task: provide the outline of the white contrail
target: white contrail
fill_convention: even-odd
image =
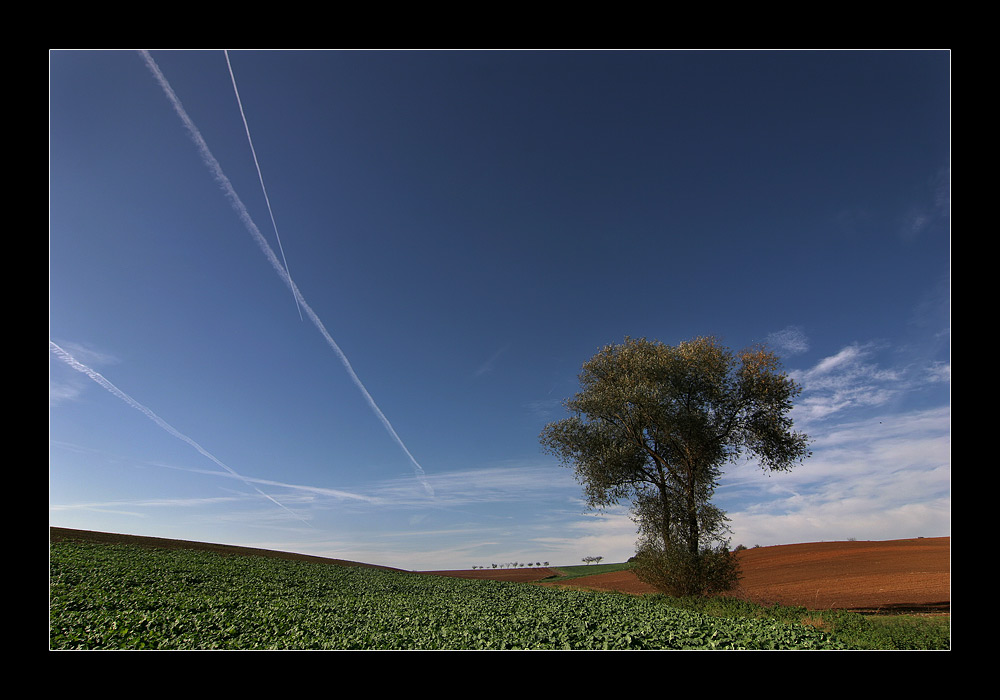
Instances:
[[[266,190],[262,174],[252,140],[248,124],[238,90],[235,77],[228,54],[228,50],[224,50],[225,57],[233,85],[234,91],[246,132],[250,149],[253,157],[258,174],[264,197],[276,236],[284,267],[287,273],[289,269],[286,257],[284,253],[271,205]],[[298,298],[294,296],[301,321],[302,317],[301,307],[299,305]]]
[[[424,470],[407,448],[353,369],[348,359],[306,301],[254,222],[201,135],[148,51],[141,51],[146,63],[161,86],[199,151],[203,160],[223,189],[239,217],[278,275],[292,291],[298,303],[337,355],[351,378],[387,431],[410,460],[426,492],[433,496],[433,489],[425,478]]]
[[[130,406],[142,413],[164,430],[175,437],[187,443],[203,455],[256,491],[262,496],[271,501],[297,519],[312,527],[310,523],[252,484],[244,477],[210,453],[192,439],[177,430],[167,423],[152,411],[119,389],[102,375],[78,360],[54,342],[50,341],[50,350],[55,354],[65,363],[74,369],[84,374]]]

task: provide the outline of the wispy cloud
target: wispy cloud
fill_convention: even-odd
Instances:
[[[801,420],[816,420],[852,408],[878,406],[887,402],[903,389],[903,374],[902,370],[881,368],[871,359],[874,352],[874,346],[854,344],[842,349],[835,354],[822,359],[810,369],[789,371],[789,376],[804,388],[802,398],[796,409],[796,416]]]
[[[748,545],[855,538],[887,539],[950,534],[950,410],[949,406],[900,414],[889,412],[869,418],[827,426],[811,433],[813,456],[791,471],[766,477],[750,463],[727,471],[718,492],[719,502],[731,517],[735,541]]]
[[[943,170],[929,180],[924,201],[914,206],[904,215],[900,228],[900,236],[904,241],[913,242],[923,235],[932,226],[946,222],[950,215],[950,170]]]
[[[579,494],[579,485],[574,479],[572,470],[552,463],[528,461],[524,463],[510,463],[438,473],[427,477],[436,492],[434,508],[464,508],[489,504],[522,503],[563,499]],[[415,487],[412,479],[401,477],[382,480],[346,489],[249,477],[228,472],[157,463],[146,463],[147,465],[230,479],[282,490],[282,498],[288,502],[296,495],[307,496],[360,506],[370,505],[381,512],[427,507],[427,501]]]
[[[766,344],[780,353],[791,355],[806,352],[809,348],[808,339],[802,328],[795,326],[789,326],[782,330],[771,333],[767,336]]]
[[[909,353],[875,344],[853,343],[820,360],[810,367],[788,373],[804,390],[792,413],[796,427],[811,437],[812,457],[788,472],[765,475],[751,462],[728,470],[717,493],[719,504],[731,517],[735,543],[750,545],[841,539],[887,539],[950,534],[950,405],[900,412],[906,395],[950,381],[950,364],[913,359]],[[905,355],[911,358],[907,365],[890,366],[880,363],[880,357],[898,360]]]
[[[945,383],[950,382],[950,363],[942,362],[934,362],[925,369],[928,381],[935,383]]]
[[[176,438],[188,444],[201,454],[232,475],[238,478],[256,491],[262,496],[273,503],[293,517],[307,523],[304,519],[271,496],[252,485],[247,479],[217,458],[196,442],[173,427],[148,408],[121,390],[99,373],[79,361],[70,353],[50,340],[50,351],[70,367],[86,376],[131,407],[143,414],[162,429]]]
[[[572,470],[548,463],[520,465],[501,465],[439,473],[428,477],[436,494],[435,507],[465,507],[492,503],[529,502],[540,499],[553,499],[579,490],[579,485],[574,481]],[[371,495],[378,498],[382,505],[409,506],[422,506],[427,504],[413,492],[412,481],[401,479],[395,479],[372,485]]]
[[[529,402],[524,405],[530,415],[535,419],[548,421],[559,413],[565,413],[562,409],[563,399],[543,399]]]
[[[288,267],[287,260],[285,255],[269,198],[267,192],[248,124],[230,60],[227,49],[224,53],[234,89],[237,102],[244,125],[249,145],[258,174],[264,198],[275,233],[277,242],[281,253],[283,267],[287,273]],[[294,295],[301,320],[301,309],[298,304],[298,297]]]
[[[206,470],[159,464],[155,466],[181,470],[189,472],[226,478],[236,478],[245,483],[256,484],[283,489],[286,493],[328,498],[340,501],[356,501],[378,505],[382,504],[383,500],[376,496],[340,489],[312,485],[296,484],[280,481],[238,475],[228,472],[222,472],[215,470]]]
[[[237,214],[277,274],[293,293],[301,310],[303,310],[337,356],[369,406],[392,438],[409,459],[427,494],[433,496],[433,491],[426,479],[424,469],[411,453],[356,373],[347,357],[302,295],[286,269],[251,218],[248,211],[206,143],[199,130],[187,113],[179,99],[148,51],[141,51],[142,56],[184,125],[200,154],[202,159],[224,191]]]
[[[474,373],[474,376],[479,377],[493,371],[496,363],[500,356],[509,349],[510,345],[509,343],[499,349],[487,360],[478,367]]]
[[[53,378],[50,379],[49,394],[49,403],[50,407],[54,407],[76,400],[82,391],[82,383],[60,381]]]
[[[132,515],[138,517],[146,517],[145,509],[154,508],[193,508],[211,506],[243,500],[242,496],[226,496],[206,498],[167,498],[122,500],[68,504],[49,504],[50,512],[88,511]]]
[[[87,380],[82,378],[77,374],[70,373],[56,375],[50,374],[49,397],[49,407],[55,407],[76,400],[84,390],[87,384]],[[71,354],[82,362],[90,366],[103,366],[117,363],[118,359],[111,355],[96,349],[91,346],[69,342],[63,342],[62,346]]]

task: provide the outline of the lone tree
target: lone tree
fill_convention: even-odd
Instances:
[[[800,388],[781,371],[779,357],[762,347],[733,352],[712,338],[700,338],[671,347],[655,341],[625,339],[624,344],[607,346],[585,364],[580,375],[581,391],[563,403],[572,416],[546,426],[539,437],[544,447],[576,470],[577,479],[583,484],[589,507],[599,509],[628,500],[639,528],[635,572],[642,579],[673,595],[705,595],[731,589],[740,577],[736,559],[728,550],[728,517],[710,502],[725,464],[746,457],[754,457],[765,471],[787,471],[809,456],[807,436],[793,431],[789,413]]]

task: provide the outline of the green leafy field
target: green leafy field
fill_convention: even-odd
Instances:
[[[50,648],[60,649],[843,649],[844,643],[831,634],[795,621],[715,614],[674,606],[668,597],[556,590],[534,585],[469,580],[266,558],[66,541],[50,545]]]
[[[550,567],[559,572],[561,576],[548,580],[553,581],[558,581],[587,576],[602,574],[631,568],[631,564],[627,563],[613,563],[609,564],[583,565]]]

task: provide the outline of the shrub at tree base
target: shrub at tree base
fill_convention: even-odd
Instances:
[[[665,548],[652,543],[646,543],[637,551],[633,571],[640,580],[653,586],[662,592],[675,597],[715,595],[733,589],[739,581],[740,573],[737,557],[724,546],[715,548],[705,547],[697,555],[678,547]]]

